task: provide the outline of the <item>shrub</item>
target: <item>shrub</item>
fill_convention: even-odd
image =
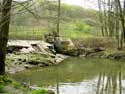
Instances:
[[[77,21],[75,24],[76,30],[86,32],[91,30],[91,27],[83,21]]]
[[[40,89],[38,90],[34,90],[33,89],[32,94],[48,94],[48,91],[44,89]]]
[[[5,91],[4,86],[5,85],[0,85],[0,93],[3,93]]]
[[[10,78],[6,75],[2,76],[0,76],[0,84],[8,84],[12,83],[12,79]]]

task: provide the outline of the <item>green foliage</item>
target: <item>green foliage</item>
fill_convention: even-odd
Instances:
[[[0,93],[1,93],[5,92],[5,88],[4,85],[0,85]]]
[[[78,21],[75,23],[76,29],[76,30],[86,32],[87,31],[91,31],[91,27],[83,21]]]
[[[41,89],[37,90],[32,90],[32,94],[48,94],[48,91],[44,89]]]
[[[23,87],[20,83],[16,82],[13,82],[13,87],[16,89],[23,89]]]
[[[0,84],[9,84],[13,82],[12,79],[5,75],[4,76],[0,76]]]

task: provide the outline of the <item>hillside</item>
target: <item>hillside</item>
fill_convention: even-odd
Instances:
[[[27,4],[27,2],[25,5],[27,9],[31,11],[30,12],[25,9],[24,7],[20,6],[18,6],[18,8],[12,10],[12,13],[16,15],[12,15],[11,27],[10,38],[14,38],[15,39],[16,37],[25,39],[26,38],[30,37],[32,39],[31,37],[33,37],[36,39],[40,39],[46,31],[49,31],[56,30],[57,14],[57,2],[53,1],[42,0],[42,1],[38,3],[38,1],[31,2]],[[94,28],[98,26],[97,17],[97,11],[93,10],[85,9],[79,6],[63,4],[61,4],[61,32],[63,35],[64,36],[71,36],[71,38],[75,38],[78,36],[74,33],[78,33],[84,35],[84,33],[91,36],[91,33],[93,33],[93,32],[89,32],[93,30],[92,28]],[[29,31],[31,35],[28,36],[28,37],[25,35],[29,34]],[[23,37],[21,37],[24,35],[19,33],[24,33],[25,36]],[[21,32],[24,31],[26,32]],[[36,33],[37,31],[37,35]],[[19,35],[23,35],[21,36]]]

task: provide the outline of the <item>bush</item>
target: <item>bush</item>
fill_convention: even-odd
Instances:
[[[44,89],[40,89],[38,90],[34,90],[33,89],[32,94],[48,94],[48,91]]]
[[[3,93],[5,91],[4,86],[5,85],[0,85],[0,93]]]
[[[83,21],[77,21],[75,24],[76,30],[86,32],[91,30],[91,27]]]
[[[12,79],[10,78],[6,75],[2,76],[0,76],[0,84],[8,84],[12,83]]]

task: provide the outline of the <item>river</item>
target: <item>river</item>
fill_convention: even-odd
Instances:
[[[125,94],[124,87],[125,89],[125,62],[121,61],[117,61],[104,59],[100,59],[82,58],[77,58],[73,57],[75,58],[69,58],[65,60],[61,63],[59,65],[46,67],[40,68],[35,68],[23,71],[24,72],[18,73],[13,75],[13,78],[20,82],[26,83],[32,86],[34,86],[36,85],[43,88],[46,88],[54,90],[55,92],[58,91],[59,93],[60,94],[97,94],[98,91],[98,94],[113,94],[115,92],[114,94],[120,94]],[[122,88],[119,88],[121,84]],[[107,92],[112,92],[112,93],[105,93]],[[120,79],[121,77],[121,81]]]

